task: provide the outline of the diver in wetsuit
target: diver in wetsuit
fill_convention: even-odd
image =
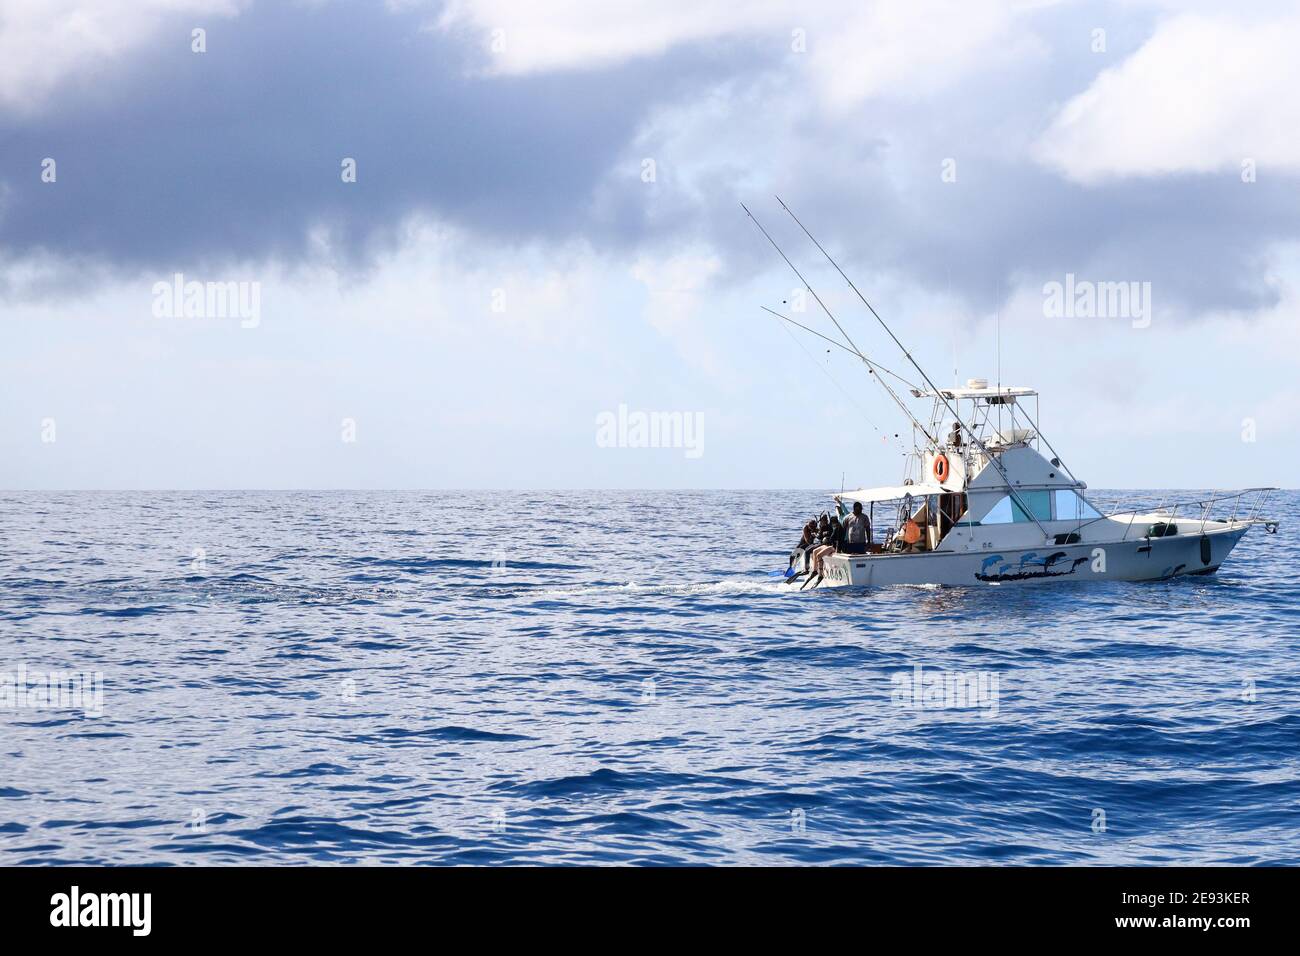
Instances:
[[[787,584],[808,568],[808,557],[813,549],[819,544],[816,520],[809,520],[803,528],[800,540],[791,553],[787,570],[785,575]],[[794,564],[797,556],[803,557],[805,562],[804,568],[796,570]]]

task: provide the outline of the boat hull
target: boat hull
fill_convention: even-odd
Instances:
[[[913,585],[982,586],[1080,581],[1151,581],[1216,571],[1248,529],[1248,525],[1204,533],[1106,543],[1086,542],[1078,544],[1018,549],[945,551],[870,555],[833,554],[824,560],[824,575],[818,587]]]

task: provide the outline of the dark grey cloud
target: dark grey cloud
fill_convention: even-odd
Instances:
[[[922,182],[909,183],[904,198],[895,185],[865,176],[833,192],[822,177],[818,189],[792,182],[787,198],[824,243],[833,243],[856,268],[904,275],[935,292],[947,290],[987,309],[1017,284],[1040,285],[1073,272],[1078,278],[1100,281],[1151,281],[1157,307],[1193,314],[1220,309],[1251,309],[1276,304],[1278,291],[1270,280],[1272,244],[1300,237],[1300,183],[1291,177],[1246,185],[1230,173],[1218,177],[1188,176],[1086,187],[1068,183],[1030,164],[963,164],[957,184],[940,183],[937,160]],[[797,233],[786,231],[806,260],[819,257]]]
[[[594,74],[581,71],[522,77],[470,76],[481,55],[456,38],[419,29],[429,11],[392,14],[340,4],[313,6],[257,4],[237,18],[206,23],[208,53],[194,54],[188,46],[192,18],[177,19],[128,61],[106,71],[91,90],[66,91],[35,117],[0,116],[0,178],[6,189],[0,219],[0,250],[14,255],[46,250],[65,260],[166,271],[219,260],[279,258],[291,262],[306,253],[309,228],[326,225],[354,262],[386,244],[406,215],[422,212],[504,243],[600,232],[606,242],[634,241],[647,224],[633,209],[592,211],[592,194],[649,110],[728,70],[729,60],[754,58],[740,48],[682,49],[652,61],[636,61]],[[58,184],[39,182],[40,163],[48,155],[58,162]],[[358,182],[346,185],[339,180],[342,157],[357,159]]]
[[[208,22],[208,54],[189,52],[190,19],[177,19],[146,47],[98,77],[94,88],[65,91],[34,117],[0,116],[0,255],[47,251],[88,270],[191,270],[213,261],[276,258],[292,263],[309,253],[308,229],[327,226],[347,262],[361,267],[396,240],[396,229],[410,213],[425,212],[493,243],[586,239],[599,249],[645,243],[676,249],[697,241],[720,251],[725,282],[782,266],[739,209],[741,199],[753,206],[804,265],[815,266],[819,258],[769,199],[780,192],[866,284],[885,271],[988,309],[1016,283],[1034,285],[1063,278],[1151,281],[1158,310],[1251,309],[1277,301],[1267,257],[1278,242],[1300,236],[1300,182],[1262,166],[1259,182],[1244,185],[1233,172],[1079,186],[1036,164],[1029,147],[1059,106],[1146,41],[1155,15],[1120,6],[1045,8],[1028,21],[1045,46],[1041,55],[984,64],[953,90],[922,97],[890,89],[843,115],[824,114],[787,54],[759,41],[698,43],[614,67],[513,77],[471,76],[482,56],[462,38],[420,30],[430,11],[360,14],[352,6],[257,4],[236,19]],[[638,139],[658,106],[683,106],[724,81],[736,93],[735,110],[688,135],[668,124],[659,139]],[[660,181],[650,188],[640,183],[633,145],[660,161]],[[58,185],[39,183],[39,162],[48,155],[59,161]],[[1093,27],[1107,26],[1109,53],[1099,57],[1088,48]],[[359,182],[341,184],[339,162],[346,155],[358,160]],[[957,183],[941,182],[940,162],[948,156],[958,161]]]

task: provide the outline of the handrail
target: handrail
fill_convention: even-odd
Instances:
[[[1204,535],[1205,523],[1209,520],[1209,516],[1213,506],[1213,501],[1205,503],[1202,509],[1200,533]]]
[[[1235,501],[1236,505],[1228,523],[1237,523],[1237,510],[1240,506],[1240,499],[1249,494],[1261,493],[1261,497],[1257,499],[1248,519],[1243,519],[1243,524],[1255,521],[1264,504],[1278,488],[1274,487],[1256,487],[1231,492],[1213,493],[1207,498],[1192,498],[1168,502],[1167,497],[1160,499],[1160,503],[1154,508],[1142,506],[1108,513],[1081,524],[1080,528],[1104,520],[1121,517],[1126,515],[1130,516],[1129,525],[1125,532],[1125,541],[1134,521],[1138,515],[1160,513],[1171,507],[1175,513],[1179,507],[1190,505],[1200,505],[1205,507],[1205,513],[1202,517],[1202,528],[1208,519],[1209,509],[1219,502]]]

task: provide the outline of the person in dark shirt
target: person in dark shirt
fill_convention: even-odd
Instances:
[[[800,540],[795,549],[791,552],[790,561],[786,573],[787,583],[808,569],[810,552],[819,544],[816,520],[809,520],[803,528]],[[796,558],[801,558],[803,562],[802,567],[795,567]]]

